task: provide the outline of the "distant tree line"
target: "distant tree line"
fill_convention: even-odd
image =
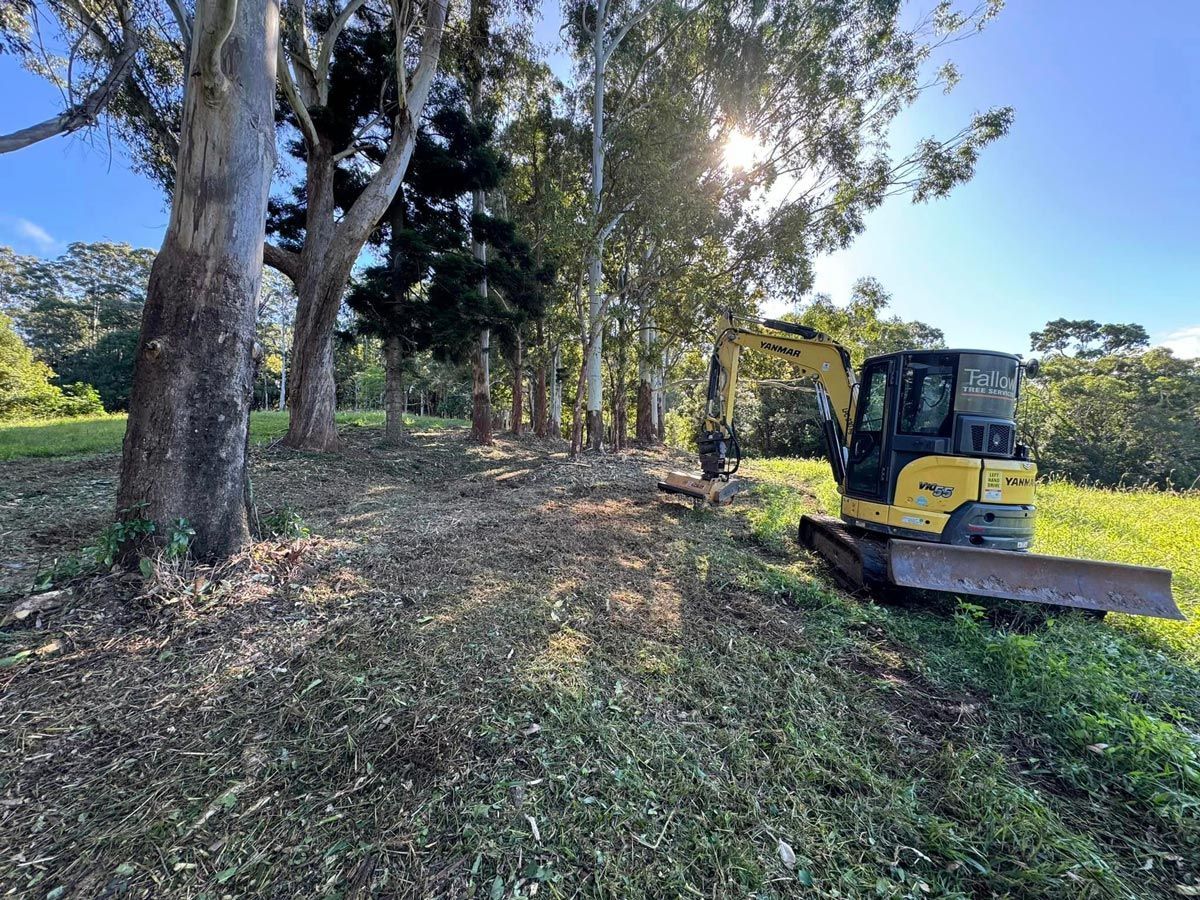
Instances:
[[[0,247],[0,313],[4,314],[6,397],[0,419],[45,418],[127,410],[133,375],[133,360],[154,252],[120,243],[73,243],[58,258],[44,259],[15,253],[10,247]],[[261,351],[254,382],[254,407],[262,409],[286,409],[287,374],[297,299],[288,282],[268,268],[264,273],[258,305],[256,335]],[[381,341],[373,338],[348,308],[334,353],[340,409],[383,409],[386,379]],[[435,359],[429,351],[407,355],[401,371],[403,412],[456,417],[470,415],[469,371],[460,363]],[[15,355],[19,344],[23,349],[20,364]]]
[[[1152,347],[1142,325],[1058,319],[1031,334],[1031,349],[1041,357],[1038,375],[1027,380],[1020,410],[1020,432],[1038,459],[1040,472],[1108,484],[1154,484],[1186,489],[1200,487],[1200,359],[1178,359],[1168,348]]]

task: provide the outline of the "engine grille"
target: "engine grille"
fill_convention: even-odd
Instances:
[[[1014,425],[1010,422],[974,418],[961,422],[957,444],[958,452],[978,455],[1008,457],[1015,452],[1016,433]]]
[[[987,452],[992,454],[1011,455],[1015,448],[1015,431],[1011,425],[997,423],[988,426],[987,443]]]

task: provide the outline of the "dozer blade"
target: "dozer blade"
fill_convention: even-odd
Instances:
[[[658,489],[664,493],[680,495],[717,505],[729,504],[740,488],[740,482],[732,480],[725,481],[717,479],[709,480],[679,472],[671,472],[664,481],[657,482]]]
[[[1165,569],[1007,551],[891,539],[888,548],[888,572],[891,582],[906,587],[1078,608],[1180,620],[1186,619],[1172,599],[1170,571]]]

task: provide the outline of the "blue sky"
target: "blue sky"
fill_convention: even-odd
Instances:
[[[1141,322],[1155,338],[1190,356],[1200,356],[1200,56],[1193,45],[1200,28],[1200,3],[1172,0],[1143,5],[1116,2],[1013,0],[984,34],[955,46],[951,54],[965,77],[952,94],[927,96],[897,122],[892,141],[898,151],[926,135],[951,133],[975,111],[1009,103],[1017,109],[1012,133],[986,151],[974,179],[945,200],[919,205],[892,199],[868,218],[866,231],[851,248],[817,262],[817,289],[844,301],[855,278],[873,274],[891,291],[896,312],[943,328],[950,343],[1021,352],[1028,349],[1028,331],[1057,316]],[[129,171],[122,147],[103,132],[52,140],[0,158],[0,241],[28,254],[55,255],[70,241],[108,239],[157,248],[167,219],[164,197],[151,183]],[[0,55],[0,133],[48,116],[57,100],[57,92]],[[555,36],[558,23],[545,20],[536,31],[543,40]]]

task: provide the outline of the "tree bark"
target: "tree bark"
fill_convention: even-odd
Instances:
[[[584,408],[588,382],[587,366],[580,366],[579,376],[574,404],[571,443],[571,452],[573,457],[581,454],[583,446],[584,429],[585,425],[584,421],[585,413]]]
[[[550,380],[549,393],[549,409],[547,427],[549,434],[556,438],[562,438],[562,387],[559,375],[561,356],[560,348],[556,346],[552,355],[549,376]]]
[[[642,327],[638,361],[639,379],[638,387],[635,430],[637,443],[643,446],[649,446],[657,441],[656,419],[658,415],[654,387],[654,362],[653,355],[655,339],[654,326],[645,322]]]
[[[401,338],[393,335],[385,338],[383,342],[385,369],[385,392],[384,397],[385,419],[385,442],[393,445],[403,443],[407,437],[404,421],[406,402],[403,380],[403,356]]]
[[[345,280],[335,274],[333,278],[323,278],[320,272],[309,271],[298,287],[299,299],[293,337],[292,384],[288,399],[290,413],[289,428],[283,443],[291,447],[321,452],[337,452],[341,446],[335,419],[337,403],[334,370],[333,335]]]
[[[171,215],[164,242],[152,268],[137,351],[117,502],[119,513],[137,508],[164,532],[172,521],[184,517],[195,531],[191,549],[199,560],[221,559],[238,551],[248,539],[246,504],[249,413],[253,398],[256,311],[261,275],[266,207],[275,159],[274,113],[278,4],[273,0],[201,0],[197,7],[196,24]]]
[[[654,404],[656,412],[655,425],[659,444],[665,440],[666,397],[663,388],[665,381],[665,364],[659,366],[654,385]]]
[[[626,374],[626,332],[624,319],[618,316],[617,351],[616,371],[614,376],[613,395],[612,434],[611,442],[614,449],[618,451],[624,449],[627,429]]]
[[[485,331],[473,348],[471,357],[472,379],[472,420],[471,437],[474,442],[486,446],[492,444],[490,390],[490,374],[488,364],[490,333]]]
[[[593,75],[591,165],[591,206],[593,234],[588,263],[588,323],[591,341],[583,347],[587,382],[587,428],[589,447],[594,450],[601,450],[603,438],[602,326],[599,321],[603,314],[600,286],[604,245],[604,238],[600,222],[603,205],[605,151],[604,109],[608,52],[606,47],[608,0],[598,0],[595,10],[594,30],[592,36]]]
[[[512,392],[511,425],[513,433],[518,436],[522,433],[524,404],[523,391],[523,346],[521,336],[519,332],[515,336],[515,340],[511,359],[512,377]]]
[[[540,438],[546,438],[548,431],[547,373],[546,367],[543,363],[535,368],[532,401],[532,415],[535,434]]]

